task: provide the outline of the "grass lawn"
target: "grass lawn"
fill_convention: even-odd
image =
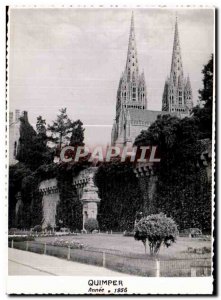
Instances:
[[[92,248],[99,250],[110,250],[114,252],[121,252],[135,254],[144,254],[144,247],[141,241],[135,241],[133,237],[125,237],[120,234],[81,234],[77,236],[66,236],[58,237],[56,238],[70,241],[75,241],[83,244],[87,247]],[[161,247],[159,257],[164,258],[181,258],[189,256],[191,254],[185,253],[189,247],[196,248],[211,247],[211,241],[203,241],[198,239],[184,238],[179,237],[171,247],[167,248],[163,246]],[[53,241],[56,237],[40,237],[35,239],[37,241],[47,243],[47,241]],[[146,251],[149,252],[148,246]],[[206,254],[207,258],[210,255]]]

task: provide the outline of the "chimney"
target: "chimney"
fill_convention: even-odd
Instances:
[[[9,112],[9,125],[13,123],[13,112]]]
[[[23,111],[23,118],[25,122],[28,122],[28,112],[27,111]]]
[[[15,122],[18,122],[20,117],[20,110],[16,109],[15,112]]]

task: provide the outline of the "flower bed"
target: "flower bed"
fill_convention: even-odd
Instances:
[[[56,240],[47,242],[47,245],[49,245],[63,247],[70,247],[72,249],[82,249],[84,248],[84,244],[82,244],[74,240],[70,241],[65,240],[56,238],[54,239]]]

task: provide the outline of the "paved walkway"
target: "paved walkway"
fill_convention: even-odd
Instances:
[[[131,276],[126,274],[125,274],[106,269],[106,268],[89,265],[76,262],[68,261],[64,259],[60,259],[52,256],[43,255],[21,250],[13,249],[9,248],[8,251],[9,266],[8,269],[9,275],[38,275],[45,276],[49,275],[62,276]]]

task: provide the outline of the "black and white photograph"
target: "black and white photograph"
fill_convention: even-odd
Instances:
[[[215,108],[215,7],[196,7],[68,7],[8,6],[7,11],[7,104],[8,226],[8,294],[71,294],[75,295],[188,294],[212,294],[214,277],[214,236]],[[58,283],[65,277],[65,286]]]

